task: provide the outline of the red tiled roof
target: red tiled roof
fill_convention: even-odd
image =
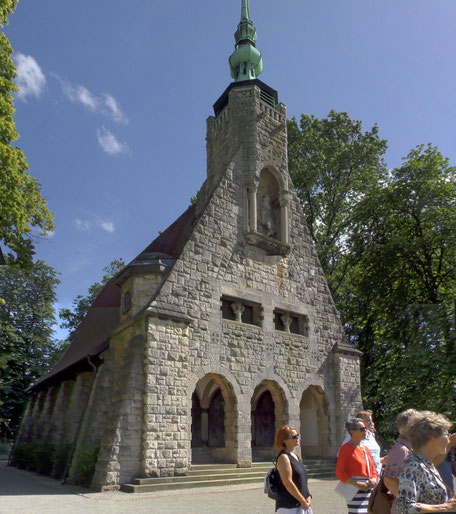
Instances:
[[[95,356],[106,350],[109,345],[108,340],[109,335],[118,324],[120,319],[120,288],[116,282],[116,277],[113,277],[104,287],[90,308],[86,316],[78,327],[76,334],[67,350],[54,368],[32,385],[29,389],[33,389],[51,378],[68,370],[87,358],[87,356]],[[163,232],[141,253],[150,253],[159,252],[176,258],[180,253],[192,230],[195,219],[195,205],[191,205],[184,213]]]
[[[180,253],[191,232],[195,219],[196,204],[191,204],[185,212],[152,242],[142,253],[149,253],[160,252],[173,257],[177,257]]]

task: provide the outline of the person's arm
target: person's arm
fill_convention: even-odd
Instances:
[[[385,485],[392,494],[397,497],[398,494],[399,480],[400,479],[396,478],[388,477],[384,475],[383,478]]]
[[[369,449],[370,448],[365,447],[366,455],[369,462],[370,474],[370,475],[368,483],[368,489],[374,488],[377,483],[379,478],[379,477],[375,467],[372,455]]]
[[[292,480],[292,469],[291,464],[287,455],[283,454],[279,458],[277,462],[277,468],[279,472],[282,482],[288,492],[295,498],[299,501],[301,505],[304,509],[308,509],[310,505],[308,501],[301,493],[297,487]]]

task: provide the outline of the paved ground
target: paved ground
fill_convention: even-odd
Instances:
[[[205,488],[183,491],[131,494],[117,492],[95,493],[90,490],[67,485],[61,486],[59,481],[14,468],[6,467],[5,462],[0,462],[0,514],[121,514],[128,513],[141,514],[146,513],[163,514],[265,514],[274,512],[274,502],[265,495],[261,487],[243,486],[235,486],[223,488]],[[312,505],[315,514],[347,514],[344,500],[333,491],[337,483],[333,480],[310,480],[309,486],[314,499]]]

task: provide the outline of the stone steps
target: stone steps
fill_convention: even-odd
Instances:
[[[234,464],[206,464],[194,465],[186,476],[150,478],[137,478],[130,484],[123,484],[120,490],[130,493],[135,493],[161,491],[201,487],[216,487],[241,484],[259,484],[263,482],[266,471],[272,467],[272,462],[253,462],[251,468],[239,468]],[[308,472],[309,478],[335,478],[335,460],[306,459],[305,462]]]

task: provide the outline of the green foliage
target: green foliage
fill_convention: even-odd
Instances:
[[[41,474],[50,475],[52,471],[55,455],[55,448],[53,444],[48,441],[42,440],[37,444],[33,453],[33,469]]]
[[[95,447],[87,447],[78,452],[73,467],[74,479],[76,483],[84,487],[90,487],[94,474],[100,448],[99,446]]]
[[[28,469],[34,461],[34,454],[36,446],[34,443],[28,442],[24,442],[16,445],[13,450],[11,456],[11,464],[20,468],[21,469]]]
[[[6,441],[4,442],[0,442],[0,455],[7,455],[9,452],[11,448],[11,443]]]
[[[54,461],[53,476],[57,478],[61,479],[65,470],[71,448],[71,445],[68,443],[62,443],[57,445],[55,449],[54,456]]]
[[[17,4],[17,0],[0,0],[0,26],[1,28],[4,24],[8,24],[8,15],[12,14],[13,13],[15,9]]]
[[[0,425],[5,426],[12,436],[18,426],[27,397],[25,390],[45,372],[53,361],[55,346],[53,335],[55,293],[54,289],[59,282],[53,269],[40,261],[24,269],[9,265],[0,267],[0,290],[5,302],[0,309]]]
[[[386,148],[386,142],[379,139],[376,126],[369,132],[362,132],[360,123],[351,121],[347,114],[332,111],[326,121],[303,115],[299,128],[295,119],[289,122],[289,148],[290,168],[322,264],[350,340],[363,354],[361,360],[362,388],[365,405],[374,411],[381,439],[387,444],[393,440],[396,432],[395,419],[397,413],[406,408],[429,409],[446,413],[453,420],[456,416],[456,329],[455,306],[456,280],[456,171],[435,147],[421,145],[411,151],[399,168],[386,172],[381,156]]]
[[[60,327],[62,328],[69,329],[69,340],[73,337],[79,325],[86,315],[89,309],[103,288],[114,275],[125,267],[125,263],[122,259],[118,259],[111,262],[107,267],[103,268],[104,275],[103,276],[101,282],[94,282],[89,288],[88,294],[86,296],[78,295],[73,302],[73,309],[64,308],[60,309],[59,316],[62,321]]]
[[[303,114],[298,125],[296,118],[288,121],[288,145],[289,169],[306,217],[311,235],[318,249],[319,258],[324,269],[331,289],[335,295],[350,269],[359,261],[360,254],[355,247],[360,237],[369,238],[374,220],[373,215],[377,209],[375,201],[380,185],[385,179],[387,172],[382,157],[387,147],[386,141],[379,138],[377,125],[369,131],[363,132],[361,122],[351,120],[347,113],[338,113],[332,110],[326,119],[320,119]]]
[[[19,138],[14,121],[13,93],[18,90],[14,82],[17,72],[11,57],[13,49],[4,33],[0,33],[0,117],[1,121],[0,126],[0,241],[16,254],[18,262],[30,262],[33,254],[33,243],[29,236],[32,227],[39,227],[43,235],[54,229],[53,216],[47,209],[47,202],[42,198],[39,184],[36,179],[26,172],[29,168],[24,154],[19,148],[11,146],[13,142]],[[0,26],[8,21],[7,16],[13,12],[16,5],[16,0],[0,0]]]

